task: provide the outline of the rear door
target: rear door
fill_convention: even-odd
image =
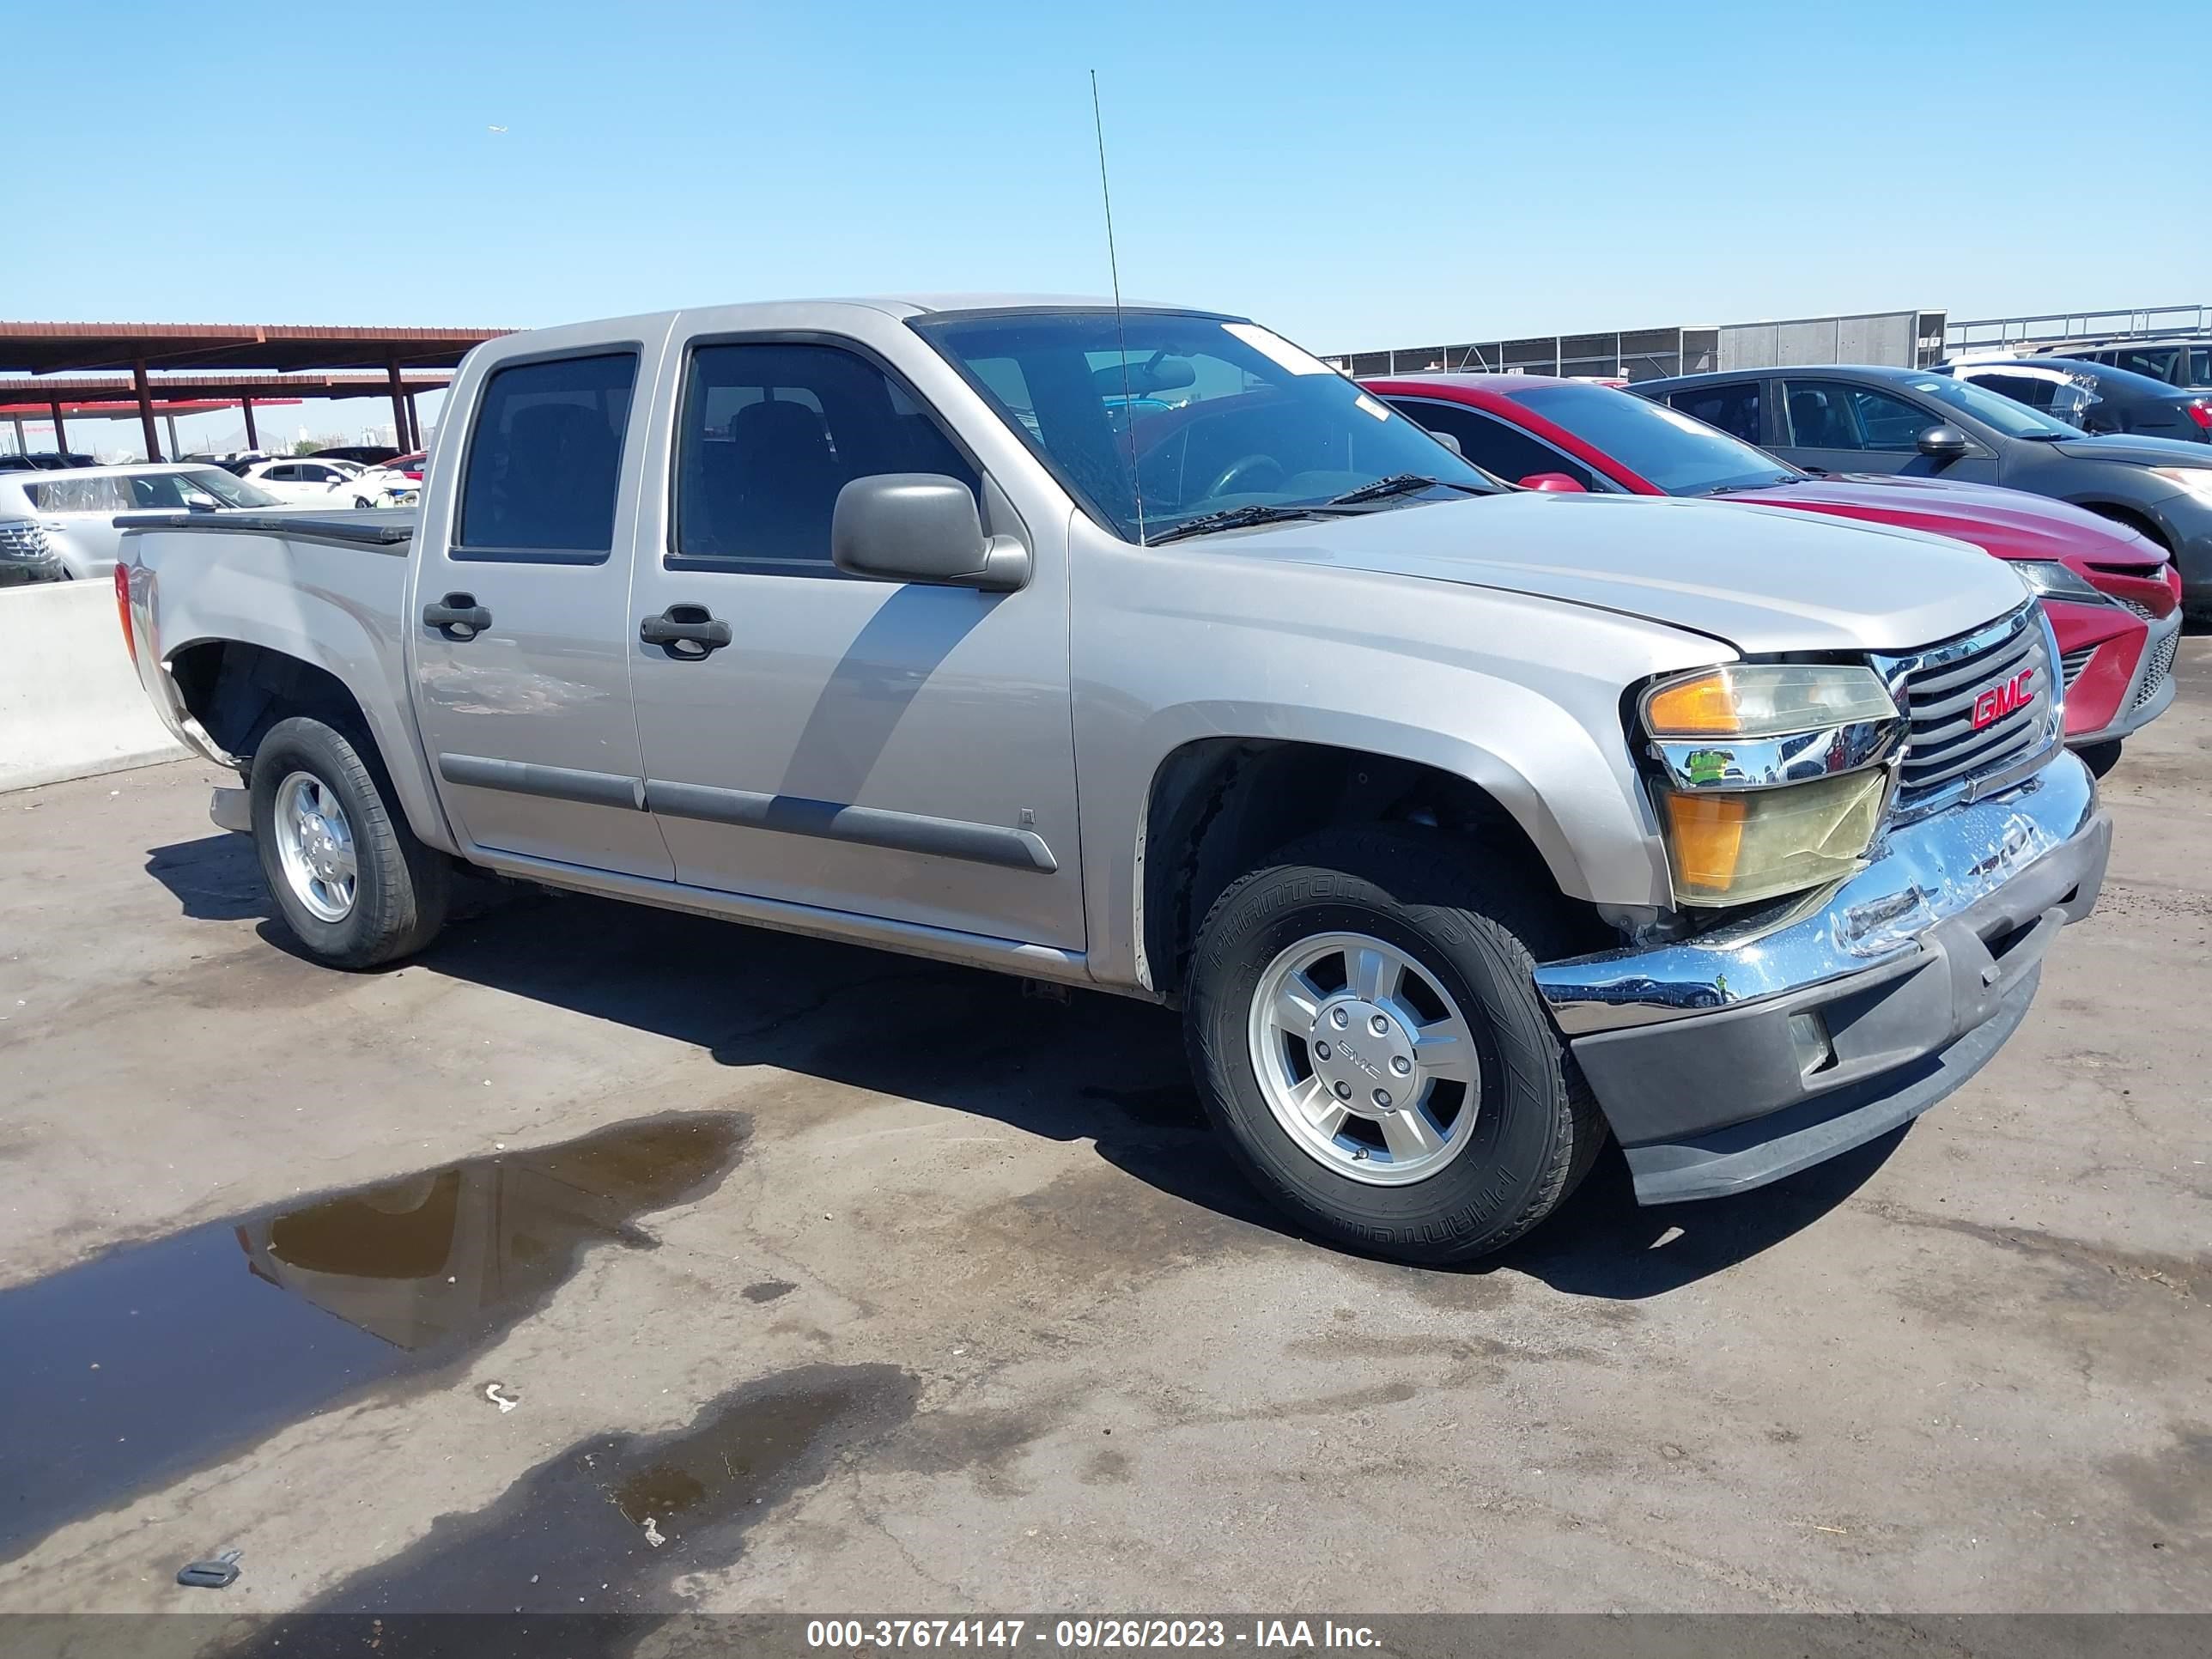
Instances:
[[[649,799],[684,883],[724,891],[1072,950],[1084,948],[1070,700],[1065,525],[1025,525],[922,394],[875,349],[842,334],[704,334],[674,354],[656,431],[673,430],[659,527],[643,530],[626,624]],[[1013,592],[850,579],[830,563],[830,520],[842,484],[876,473],[951,475],[976,491],[986,532],[1018,535],[1032,550],[1032,580]],[[726,645],[650,638],[668,623],[727,629]]]
[[[412,634],[415,681],[423,740],[447,808],[470,848],[665,879],[672,872],[665,845],[642,805],[641,769],[629,681],[628,596],[641,442],[634,414],[656,356],[650,343],[634,340],[494,361],[481,380],[465,446],[441,453],[441,463],[460,468],[418,533],[416,590],[405,622]]]

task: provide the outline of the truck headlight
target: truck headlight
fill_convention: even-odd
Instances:
[[[1864,665],[1753,664],[1726,665],[1663,680],[1647,690],[1639,702],[1642,721],[1659,775],[1654,787],[1677,903],[1701,907],[1741,904],[1820,886],[1855,872],[1878,830],[1891,781],[1887,760],[1904,735],[1905,722],[1882,680]]]

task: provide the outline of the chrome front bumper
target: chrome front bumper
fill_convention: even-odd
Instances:
[[[2051,938],[2094,907],[2109,853],[2110,829],[2086,767],[2064,752],[2013,788],[1891,830],[1856,877],[1784,908],[1687,940],[1543,965],[1535,982],[1626,1152],[1639,1198],[1646,1203],[1708,1196],[1755,1186],[1872,1138],[1936,1103],[1993,1054],[2027,1007]]]

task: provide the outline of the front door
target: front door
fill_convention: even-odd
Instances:
[[[416,590],[408,613],[424,744],[447,808],[470,848],[665,879],[672,868],[663,839],[643,806],[641,768],[629,684],[628,598],[639,462],[631,408],[639,374],[639,351],[601,347],[576,356],[526,360],[494,368],[486,377],[461,465],[458,510],[419,532]]]
[[[684,883],[750,896],[1067,949],[1084,948],[1068,676],[1066,534],[1058,525],[1025,526],[906,382],[851,341],[790,337],[700,339],[687,351],[676,397],[668,522],[649,547],[641,537],[627,630],[648,799]],[[830,526],[839,488],[852,478],[888,472],[950,474],[976,491],[988,532],[1019,535],[1031,548],[1035,573],[1025,588],[1011,593],[849,579],[830,563]]]
[[[1820,471],[1904,473],[1964,483],[1992,483],[1996,477],[1996,459],[1983,445],[1971,441],[1967,456],[1942,465],[1918,453],[1919,435],[1933,426],[1956,423],[1952,414],[1940,404],[1923,404],[1899,392],[1851,382],[1794,376],[1784,383],[1784,442],[1775,452],[1799,466]]]

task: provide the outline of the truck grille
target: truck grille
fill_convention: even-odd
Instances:
[[[1890,661],[1894,684],[1901,676],[1901,703],[1908,720],[1908,735],[1896,805],[1901,812],[1929,805],[1936,798],[2032,761],[2057,741],[2053,722],[2052,653],[2040,610],[2032,605],[1982,629]]]
[[[2154,648],[2148,665],[2143,674],[2133,705],[2136,709],[2145,706],[2158,694],[2171,671],[2178,648],[2179,633],[2171,633]]]

